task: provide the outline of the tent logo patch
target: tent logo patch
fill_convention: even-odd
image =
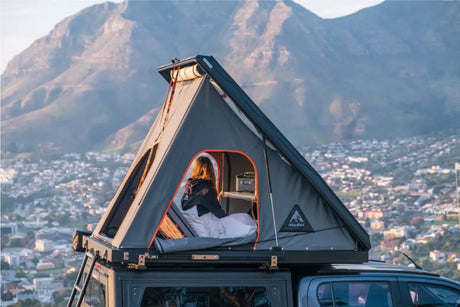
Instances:
[[[285,221],[282,226],[280,230],[280,232],[313,232],[313,229],[307,219],[305,215],[300,208],[298,204],[296,204],[293,208]]]

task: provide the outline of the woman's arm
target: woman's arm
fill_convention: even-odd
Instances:
[[[188,210],[194,207],[195,206],[200,204],[200,197],[198,197],[202,195],[192,194],[190,194],[184,193],[181,200],[182,208],[184,210]]]
[[[216,217],[221,218],[226,216],[226,213],[222,209],[217,199],[217,194],[214,188],[206,181],[202,180],[193,184],[192,180],[189,179],[186,183],[185,188],[185,192],[181,200],[183,210],[188,210],[196,206],[197,206],[198,217],[210,212],[213,213]]]
[[[193,202],[192,199],[193,194],[192,193],[192,185],[191,183],[192,179],[190,178],[186,181],[185,186],[185,190],[183,195],[181,199],[181,203],[182,207],[183,210],[187,210],[191,208],[195,205],[196,205],[196,202]]]
[[[217,194],[215,190],[211,189],[212,190],[208,190],[208,192],[203,195],[203,201],[200,205],[202,206],[217,217],[220,218],[224,217],[227,215],[222,209],[218,201],[217,200]]]

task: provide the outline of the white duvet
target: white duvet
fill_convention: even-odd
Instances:
[[[246,213],[238,213],[227,216],[220,219],[215,216],[214,214],[210,213],[205,214],[200,217],[198,216],[196,206],[188,210],[182,212],[183,213],[190,225],[199,237],[224,238],[233,238],[249,236],[257,230],[256,222]]]

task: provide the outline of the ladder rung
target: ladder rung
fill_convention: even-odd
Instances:
[[[99,257],[89,252],[86,252],[83,262],[81,266],[78,274],[73,288],[71,292],[67,306],[68,307],[72,306],[72,304],[75,298],[76,293],[79,292],[80,294],[77,301],[76,306],[79,307],[82,302],[90,279],[96,262]],[[88,259],[91,259],[90,267],[87,273],[87,276],[83,279],[83,283],[82,287],[78,286],[80,282],[84,272]]]

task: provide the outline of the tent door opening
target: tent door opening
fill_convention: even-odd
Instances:
[[[165,216],[159,228],[158,235],[163,238],[181,238],[191,236],[197,236],[195,232],[186,230],[189,228],[193,229],[193,223],[191,226],[187,223],[187,219],[180,214],[183,213],[180,200],[184,192],[185,181],[190,177],[193,163],[200,156],[208,156],[212,161],[215,169],[216,187],[219,203],[223,211],[228,215],[240,213],[246,213],[258,224],[257,174],[255,165],[249,156],[241,152],[228,150],[207,150],[199,153],[192,159],[182,179]],[[172,226],[178,229],[173,231],[182,234],[177,236],[170,235],[171,231],[164,231],[171,228]]]

